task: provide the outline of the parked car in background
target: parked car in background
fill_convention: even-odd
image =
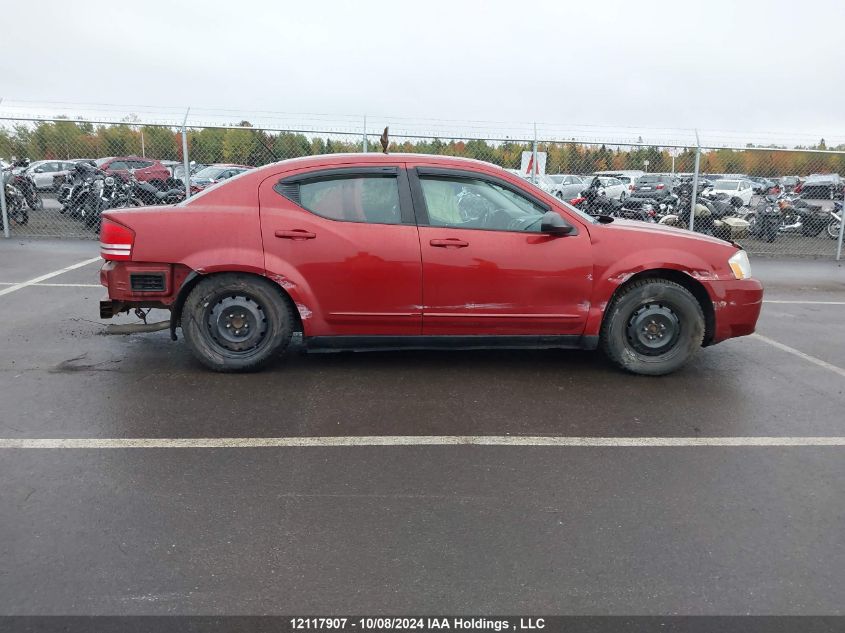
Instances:
[[[134,156],[110,157],[97,159],[96,166],[111,175],[118,176],[127,181],[131,172],[135,177],[138,181],[158,181],[164,184],[171,176],[170,171],[158,160]]]
[[[169,208],[108,210],[103,215],[100,250],[105,261],[99,276],[109,295],[99,303],[101,319],[145,306],[172,310],[170,318],[158,325],[181,330],[188,348],[205,367],[222,372],[249,371],[266,366],[284,353],[295,331],[301,332],[304,348],[311,351],[481,347],[600,348],[621,368],[638,374],[663,375],[682,367],[701,347],[753,332],[762,306],[763,285],[752,277],[747,253],[736,245],[701,234],[607,217],[593,218],[494,165],[473,160],[416,154],[358,154],[309,156],[270,164]]]
[[[191,176],[190,180],[192,188],[202,189],[218,182],[224,180],[248,170],[253,169],[253,167],[242,165],[221,163],[209,165],[198,171]]]
[[[588,177],[569,174],[555,174],[548,177],[557,184],[553,194],[560,199],[568,201],[579,197],[582,191],[588,187],[589,183]]]
[[[649,197],[659,199],[663,198],[671,194],[675,185],[675,177],[664,174],[645,174],[637,179],[634,185],[632,195],[639,197]]]
[[[738,180],[720,179],[713,182],[711,190],[718,193],[723,193],[740,198],[745,206],[749,205],[754,194],[751,180]]]
[[[33,162],[25,171],[33,180],[38,190],[56,190],[56,179],[63,181],[74,165],[74,162],[67,160],[43,160]]]
[[[639,170],[612,170],[608,171],[596,171],[594,175],[614,177],[619,179],[627,188],[627,195],[631,195],[634,190],[634,185],[639,178],[645,175],[646,172]]]
[[[552,174],[547,176],[558,186],[565,185],[584,185],[588,184],[583,176],[568,174]]]
[[[627,185],[617,178],[604,176],[595,175],[591,178],[597,177],[601,183],[602,188],[608,198],[619,200],[623,200],[627,197],[629,193]]]
[[[797,176],[783,176],[778,179],[778,184],[784,192],[791,192],[795,190],[795,188],[799,186],[802,180]]]
[[[764,177],[750,177],[747,179],[751,181],[754,194],[759,195],[765,195],[770,190],[775,187],[777,183],[774,181]]]
[[[800,193],[803,198],[810,199],[841,199],[843,195],[843,181],[838,174],[811,174],[793,190],[797,193]]]
[[[178,180],[184,184],[185,180],[185,169],[184,164],[181,163],[173,168],[172,173],[174,179]],[[197,163],[192,161],[188,167],[189,175],[193,175],[209,165]]]

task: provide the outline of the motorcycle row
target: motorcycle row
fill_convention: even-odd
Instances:
[[[60,213],[82,222],[94,231],[99,231],[102,213],[108,209],[173,204],[180,202],[186,197],[183,182],[172,178],[162,181],[139,181],[130,170],[125,175],[108,173],[86,162],[79,161],[58,186],[58,201],[61,206]],[[3,183],[9,221],[24,226],[29,222],[29,212],[43,209],[43,200],[39,194],[32,176],[25,171],[29,164],[29,159],[20,159],[2,170]],[[0,230],[5,229],[0,216]]]
[[[62,205],[60,213],[81,221],[89,228],[99,232],[102,213],[108,209],[158,205],[175,204],[185,199],[185,189],[180,181],[170,178],[166,181],[139,181],[131,171],[124,175],[107,173],[86,162],[78,162],[66,177],[65,182],[59,186],[58,202]]]
[[[808,203],[797,194],[787,192],[761,197],[754,206],[744,207],[741,198],[721,192],[715,192],[707,186],[697,193],[694,212],[692,208],[692,178],[683,179],[672,192],[661,198],[633,195],[622,201],[610,198],[606,195],[599,179],[595,178],[579,197],[570,202],[577,208],[593,216],[608,216],[666,225],[689,229],[691,224],[694,231],[730,241],[749,236],[773,243],[778,236],[789,233],[812,237],[825,234],[832,239],[837,239],[842,221],[842,202],[834,201],[834,210],[824,211],[821,205]]]

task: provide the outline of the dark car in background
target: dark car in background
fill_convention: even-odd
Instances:
[[[675,185],[675,178],[669,175],[659,174],[645,174],[636,180],[633,186],[632,196],[641,197],[647,196],[653,198],[659,199],[667,196],[671,194]]]
[[[795,193],[800,193],[802,198],[809,199],[842,199],[843,195],[843,179],[837,174],[810,174],[804,181],[794,188]]]

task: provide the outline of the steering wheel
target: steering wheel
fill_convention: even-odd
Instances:
[[[512,220],[511,216],[503,209],[499,208],[492,209],[494,210],[487,211],[482,215],[479,218],[482,228],[497,230],[507,230]]]
[[[541,222],[544,216],[529,216],[521,218],[517,218],[511,219],[509,224],[506,230],[513,231],[526,231],[533,226]]]

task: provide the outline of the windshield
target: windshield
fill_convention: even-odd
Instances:
[[[714,188],[721,190],[738,190],[739,186],[739,181],[718,180],[714,184]]]
[[[552,176],[547,177],[554,182],[556,184],[562,184],[564,180],[564,176],[560,175],[550,175]]]
[[[215,179],[221,174],[229,168],[221,167],[209,166],[197,172],[194,176],[196,178],[202,178]]]
[[[101,166],[113,158],[114,157],[107,157],[103,158],[95,159],[95,163],[97,167]]]

